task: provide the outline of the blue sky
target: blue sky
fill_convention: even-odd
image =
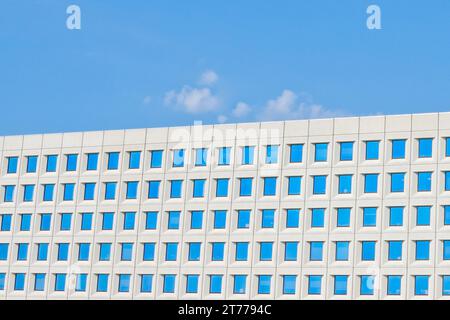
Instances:
[[[166,126],[190,124],[197,120],[207,123],[252,121],[291,118],[443,111],[450,110],[450,0],[371,0],[260,1],[250,0],[133,1],[105,0],[3,0],[0,13],[0,103],[2,114],[0,135],[31,133]],[[382,30],[367,30],[366,25],[366,9],[371,3],[381,7]],[[66,7],[76,3],[81,9],[81,30],[67,30],[66,25]]]

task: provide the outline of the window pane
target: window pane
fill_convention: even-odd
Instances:
[[[163,151],[161,150],[152,150],[151,152],[151,156],[150,167],[153,168],[161,168],[162,166],[162,159]]]
[[[89,171],[97,170],[98,160],[98,153],[91,153],[87,154],[87,168],[85,168]]]
[[[272,196],[276,195],[276,186],[277,178],[275,177],[266,177],[264,179],[263,177],[264,184],[263,196]]]
[[[116,170],[118,169],[119,161],[119,152],[111,152],[109,153],[108,154],[108,160],[107,169],[110,170]]]
[[[390,174],[391,178],[391,192],[404,192],[404,181],[405,173],[392,173]]]
[[[287,209],[286,212],[286,228],[298,228],[299,226],[299,222],[300,210],[298,209]]]
[[[341,142],[340,145],[340,161],[351,161],[353,157],[353,142]]]
[[[432,157],[432,145],[433,139],[431,138],[420,138],[422,139],[418,139],[419,150],[418,151],[418,157],[421,158],[427,158]]]
[[[299,176],[290,176],[292,177],[288,177],[288,195],[300,195],[301,191],[301,177]]]
[[[339,175],[338,178],[339,183],[338,190],[339,188],[338,193],[341,194],[347,194],[351,193],[352,179],[352,175]]]
[[[315,152],[315,156],[314,161],[318,162],[322,162],[327,161],[327,150],[328,144],[326,143],[316,143],[315,145],[314,143]]]
[[[240,178],[239,180],[240,184],[240,188],[239,195],[242,196],[251,196],[252,192],[252,183],[253,179],[251,178]]]
[[[326,193],[326,180],[327,176],[323,175],[319,175],[321,176],[313,176],[313,194],[317,195]]]
[[[228,187],[229,179],[225,178],[219,178],[221,179],[216,179],[216,197],[227,197],[228,195]]]
[[[267,145],[266,148],[266,164],[274,164],[278,162],[278,146],[276,145]]]
[[[390,207],[389,210],[389,226],[403,226],[403,215],[404,207]]]
[[[364,176],[365,180],[364,191],[366,193],[377,193],[378,179],[378,174],[365,174]]]
[[[417,175],[418,182],[417,187],[417,191],[420,192],[426,192],[431,191],[431,183],[432,173],[430,172],[418,172]]]
[[[139,151],[133,151],[129,152],[129,169],[139,169],[140,165],[140,158],[141,152]]]
[[[337,211],[337,227],[349,227],[350,225],[350,219],[351,209],[349,208],[338,208]]]
[[[230,158],[231,148],[229,147],[222,147],[220,148],[219,149],[219,154],[218,165],[229,165],[230,163]]]
[[[244,146],[242,150],[242,165],[248,165],[253,164],[254,156],[254,147],[252,146]]]
[[[404,139],[400,139],[398,140],[393,140],[391,141],[392,149],[392,159],[404,159],[406,154],[405,150],[406,148],[406,140]]]
[[[379,141],[366,141],[366,160],[375,160],[379,159]]]
[[[300,163],[302,162],[303,144],[292,144],[294,145],[290,145],[290,163]]]

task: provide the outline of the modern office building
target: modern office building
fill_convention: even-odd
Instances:
[[[0,137],[0,299],[450,299],[450,113],[421,114],[252,123],[15,136]]]

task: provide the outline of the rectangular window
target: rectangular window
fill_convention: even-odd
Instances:
[[[290,148],[290,163],[300,163],[302,162],[303,144],[293,144],[289,146]]]
[[[442,278],[442,295],[445,296],[449,296],[450,294],[450,275],[443,275]],[[1,283],[1,277],[0,279],[0,285]]]
[[[97,286],[96,291],[99,292],[107,292],[108,288],[108,286],[109,274],[97,274]]]
[[[244,146],[242,149],[242,165],[249,165],[253,164],[254,160],[254,151],[255,147],[253,146]]]
[[[360,295],[374,295],[375,280],[375,276],[371,275],[363,275],[361,276],[360,277]]]
[[[196,198],[200,198],[204,197],[204,191],[205,187],[206,179],[196,179],[194,180],[193,181],[193,197]]]
[[[361,260],[364,261],[375,261],[375,257],[376,241],[362,241],[361,244]]]
[[[298,244],[300,243],[293,241],[288,241],[290,242],[285,242],[285,248],[284,257],[284,261],[297,261],[298,253]]]
[[[20,261],[26,261],[28,256],[28,250],[29,244],[27,243],[20,243],[18,244],[17,245],[17,260]]]
[[[100,243],[99,246],[99,261],[108,261],[110,260],[111,248],[111,243]]]
[[[109,152],[108,155],[107,170],[117,170],[119,165],[119,157],[120,153],[118,152]]]
[[[40,231],[50,231],[51,223],[51,214],[47,213],[40,215]]]
[[[227,178],[218,178],[220,179],[216,179],[216,197],[227,197],[228,195],[228,189],[229,179]]]
[[[39,243],[37,249],[38,247],[37,256],[37,260],[40,261],[46,261],[48,256],[48,252],[49,244],[47,243]]]
[[[186,275],[186,293],[197,293],[198,291],[198,287],[199,275],[195,275],[191,274],[192,275]]]
[[[203,215],[203,211],[191,211],[191,223],[190,228],[193,229],[202,229]]]
[[[401,289],[401,276],[397,275],[388,275],[387,278],[387,295],[400,295]]]
[[[336,212],[337,216],[337,221],[336,223],[337,227],[350,227],[350,220],[351,212],[351,208],[337,208]]]
[[[431,212],[431,206],[417,206],[416,209],[416,225],[419,226],[430,226]]]
[[[180,211],[169,211],[168,214],[168,229],[172,230],[179,229],[180,217]]]
[[[172,167],[176,168],[185,166],[184,165],[184,149],[177,149],[173,150],[173,158]]]
[[[403,217],[404,207],[390,207],[389,210],[389,226],[397,227],[398,226],[403,226]]]
[[[121,261],[132,261],[133,249],[133,243],[122,243],[121,246]]]
[[[31,229],[31,219],[32,215],[30,214],[21,214],[20,217],[21,217],[20,222],[20,231],[30,231]]]
[[[327,160],[327,155],[328,143],[315,143],[314,146],[314,152],[315,150],[314,157],[314,161],[317,162],[326,162]]]
[[[57,258],[58,261],[66,261],[68,260],[69,244],[67,243],[60,243],[58,244],[57,245],[58,249]]]
[[[76,154],[67,154],[66,157],[66,170],[67,172],[71,172],[76,171],[77,167],[77,163],[78,155]]]
[[[320,275],[309,275],[308,278],[308,295],[320,295],[321,293],[321,284],[322,276]]]
[[[378,174],[364,174],[364,193],[377,193],[378,189]]]
[[[150,162],[150,168],[161,168],[162,166],[162,162],[163,150],[153,150],[151,151],[150,152],[151,159]]]
[[[134,230],[135,224],[135,222],[136,212],[124,212],[123,215],[123,229],[126,230]]]
[[[442,259],[445,260],[450,260],[450,240],[443,240],[442,242],[443,248],[443,252]]]
[[[129,169],[139,169],[140,165],[140,161],[141,151],[130,151],[129,154]]]
[[[335,257],[336,261],[348,261],[349,257],[349,242],[347,241],[336,241],[335,244],[336,248]]]
[[[338,193],[341,194],[350,194],[352,189],[352,175],[346,175],[338,175]]]
[[[87,275],[86,273],[76,274],[76,280],[75,291],[78,292],[85,292],[86,290],[87,279]]]
[[[226,217],[227,211],[225,210],[215,210],[214,213],[214,229],[225,229],[226,225]]]
[[[93,171],[97,170],[98,162],[98,158],[99,154],[97,153],[88,153],[87,156],[87,165],[86,170],[89,171]]]
[[[130,181],[126,182],[126,199],[137,199],[138,187],[138,181]]]
[[[429,276],[425,275],[416,275],[415,277],[414,275],[415,285],[415,289],[414,287],[415,293],[415,295],[428,295],[429,293]]]
[[[5,290],[6,274],[4,273],[0,273],[0,291],[4,291]]]
[[[206,166],[207,164],[207,157],[208,149],[206,148],[197,148],[199,149],[195,149],[195,166]]]
[[[261,212],[261,218],[262,216],[261,223],[261,228],[274,228],[275,209],[263,209]]]
[[[396,241],[388,241],[388,260],[391,261],[397,261],[402,260],[402,241],[394,240]]]
[[[405,184],[405,173],[390,173],[391,183],[391,192],[393,193],[400,192],[404,192]]]
[[[46,166],[46,172],[56,172],[57,162],[57,155],[47,155],[46,157],[47,161]]]
[[[286,209],[286,228],[297,228],[299,227],[300,209]]]
[[[72,201],[74,200],[74,196],[75,184],[73,183],[65,183],[67,184],[63,184],[63,201]]]
[[[259,275],[257,276],[258,280],[258,294],[270,294],[271,279],[271,275]]]
[[[353,159],[353,142],[340,142],[340,161],[352,161]]]
[[[300,195],[301,193],[301,176],[292,176],[288,177],[288,195]]]
[[[200,261],[201,245],[201,243],[200,242],[197,242],[193,243],[189,243],[188,246],[188,261]]]
[[[131,275],[129,274],[121,274],[119,275],[118,292],[129,292],[130,290],[130,281]]]
[[[225,243],[223,242],[213,242],[212,245],[212,253],[211,260],[214,261],[223,261],[224,259],[224,251]]]
[[[334,294],[337,295],[346,295],[347,293],[347,288],[348,276],[346,275],[335,275],[334,278]]]
[[[406,139],[398,139],[396,140],[391,140],[392,154],[392,159],[405,159],[406,153]]]
[[[15,273],[14,276],[14,290],[17,291],[22,291],[24,290],[25,282],[25,278],[26,274],[24,273]]]
[[[221,292],[222,284],[222,280],[223,276],[221,275],[210,275],[210,285],[209,292],[212,294],[220,294]]]
[[[284,275],[282,276],[283,280],[283,294],[287,295],[291,295],[295,294],[296,290],[296,275]]]
[[[78,261],[88,261],[89,259],[90,243],[79,243],[78,246]]]
[[[43,201],[53,201],[54,187],[56,186],[53,184],[44,184],[43,187],[44,190],[43,195]]]
[[[158,212],[154,211],[150,211],[152,212],[145,212],[145,218],[146,216],[145,225],[145,229],[148,230],[156,230],[157,226],[157,224]]]
[[[418,158],[431,158],[432,156],[432,147],[433,139],[431,138],[419,138],[418,141]]]
[[[143,293],[151,293],[152,291],[153,274],[142,274],[141,277],[141,286],[140,291]]]
[[[238,261],[247,261],[248,259],[248,249],[249,243],[247,242],[236,242],[235,245],[236,252],[235,255],[235,260]]]
[[[376,222],[377,208],[375,207],[367,207],[363,208],[363,227],[374,227],[376,226]]]
[[[272,261],[273,242],[260,242],[260,253],[259,260],[262,261]]]
[[[0,243],[0,261],[6,261],[8,258],[8,254],[9,244],[7,243]]]
[[[27,156],[27,163],[26,172],[29,173],[33,173],[37,172],[37,163],[38,157],[36,156]]]
[[[276,145],[267,145],[266,148],[266,156],[265,163],[268,164],[274,164],[278,163],[278,146]]]
[[[218,165],[221,166],[228,165],[230,164],[230,160],[231,148],[229,147],[220,147],[219,150]]]
[[[323,228],[325,224],[325,209],[323,208],[315,208],[311,209],[311,227],[314,228]]]
[[[183,180],[170,180],[170,198],[181,198],[182,192],[182,184]]]
[[[417,192],[427,192],[431,191],[431,184],[432,176],[432,172],[417,172]]]
[[[322,261],[323,259],[323,245],[324,243],[320,241],[314,241],[310,242],[310,261]]]
[[[148,184],[148,199],[158,199],[159,197],[159,190],[161,182],[162,181],[156,180],[154,181],[149,181]]]
[[[96,183],[84,183],[84,195],[83,199],[88,201],[90,200],[94,200],[95,190]]]
[[[55,291],[65,291],[66,275],[67,274],[58,273],[56,274],[55,275]]]
[[[15,157],[7,157],[7,174],[13,174],[17,173],[18,163],[18,157],[14,156]]]
[[[365,143],[366,149],[365,160],[378,160],[379,158],[379,141],[366,141]]]
[[[0,231],[4,232],[11,231],[12,215],[13,214],[1,214],[0,216],[1,222],[0,227]]]
[[[276,195],[277,177],[264,177],[263,180],[264,184],[263,195],[266,196],[274,196]]]
[[[143,261],[154,261],[155,255],[155,243],[144,243],[143,246]]]
[[[444,207],[443,205],[443,220],[445,221],[443,221],[445,226],[446,226],[450,225],[450,207],[449,205],[445,205]]]
[[[315,195],[319,195],[326,194],[326,184],[327,176],[325,175],[320,175],[316,176],[312,176],[313,180],[313,194]]]
[[[445,140],[445,157],[450,157],[450,137],[446,137]]]
[[[116,193],[116,189],[117,183],[115,182],[106,182],[105,185],[105,194],[104,199],[107,200],[114,200],[115,198]]]
[[[245,294],[246,290],[246,282],[247,276],[245,275],[235,275],[233,276],[234,280],[233,293],[236,294]]]
[[[113,226],[114,218],[114,213],[110,212],[104,212],[106,213],[102,213],[102,230],[112,230]]]
[[[45,287],[45,280],[46,274],[44,273],[38,273],[34,274],[34,276],[35,281],[34,284],[34,291],[44,291]]]
[[[239,178],[240,187],[239,192],[239,196],[243,197],[244,196],[251,196],[252,192],[252,183],[253,179],[251,178]]]
[[[248,229],[250,224],[250,216],[251,210],[238,210],[237,213],[238,217],[237,222],[237,228],[240,229]]]
[[[415,255],[415,259],[418,260],[429,260],[430,258],[430,241],[426,240],[417,240],[419,241],[415,241],[415,248],[416,250]]]
[[[444,174],[444,181],[445,179],[444,186],[444,190],[446,191],[450,191],[450,171],[445,171]]]
[[[72,214],[70,213],[63,213],[61,214],[60,215],[61,219],[60,224],[60,230],[63,231],[69,231],[71,228],[71,224]]]
[[[4,188],[4,202],[13,202],[14,200],[15,185],[5,185]]]
[[[83,231],[88,231],[92,229],[92,223],[93,213],[81,213],[81,228],[79,228]]]
[[[165,261],[176,261],[177,259],[177,255],[178,243],[166,243],[165,247],[166,247],[165,257]]]

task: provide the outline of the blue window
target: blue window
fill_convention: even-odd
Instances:
[[[290,176],[292,177],[288,177],[288,195],[300,195],[301,191],[301,177],[299,176]]]
[[[260,261],[270,261],[272,260],[273,242],[261,242],[260,245]]]
[[[129,292],[130,288],[130,281],[131,275],[129,274],[121,274],[119,275],[118,292]]]
[[[347,241],[338,241],[334,244],[336,244],[336,251],[335,253],[336,261],[348,261],[349,257],[349,242]]]
[[[258,294],[270,294],[271,278],[271,276],[269,275],[258,275]]]
[[[239,196],[251,196],[252,192],[252,183],[253,179],[251,178],[239,178],[240,186]]]
[[[37,260],[40,261],[46,261],[48,256],[48,252],[49,244],[47,243],[39,243],[37,249],[38,247],[37,254]]]
[[[161,168],[162,166],[162,162],[163,150],[152,150],[151,152],[150,150],[151,157],[150,164],[150,168]]]
[[[401,286],[402,282],[402,276],[387,276],[387,294],[391,296],[395,296],[400,295]]]
[[[214,229],[225,229],[226,225],[226,219],[227,211],[225,210],[215,210],[214,213]]]
[[[8,258],[8,254],[9,244],[7,243],[0,243],[0,261],[6,261]]]
[[[447,296],[450,295],[450,275],[443,275],[442,278],[442,294],[443,296]],[[0,285],[1,283],[1,277],[0,279]]]
[[[314,228],[320,228],[324,227],[325,221],[325,209],[323,208],[314,208],[312,209],[311,210],[311,227]]]
[[[157,180],[153,181],[149,181],[148,184],[148,198],[151,199],[155,199],[159,198],[159,190],[161,181]]]
[[[102,213],[102,230],[112,230],[114,221],[114,213],[110,212],[104,212],[106,213]]]
[[[292,241],[294,242],[289,241],[291,242],[285,242],[285,247],[284,260],[287,261],[297,261],[298,249],[298,242]]]
[[[12,202],[14,201],[14,197],[15,185],[5,185],[4,188],[4,202]]]
[[[389,226],[403,226],[403,217],[404,207],[390,207],[389,210]]]
[[[444,190],[446,191],[450,191],[450,171],[446,171],[445,173],[444,171],[445,183]]]
[[[364,261],[375,261],[375,257],[376,241],[362,241],[361,246],[362,250],[361,253],[361,260]]]
[[[247,276],[245,275],[234,275],[234,282],[233,293],[236,294],[245,294],[246,290],[246,280]]]
[[[404,192],[405,183],[404,182],[405,173],[392,173],[390,174],[391,180],[391,192]]]
[[[60,226],[60,230],[63,231],[69,231],[71,228],[71,224],[72,214],[70,213],[63,213],[59,216],[61,216]]]
[[[36,273],[34,276],[35,280],[34,285],[34,291],[44,291],[45,287],[45,278],[46,274],[44,273]]]
[[[129,169],[139,169],[140,165],[140,160],[141,152],[139,151],[133,151],[129,152]]]
[[[176,261],[177,259],[177,255],[178,243],[166,243],[166,250],[165,257],[165,261]]]
[[[249,243],[247,242],[236,242],[235,245],[236,250],[235,259],[237,261],[247,261],[248,257],[248,249]]]
[[[16,156],[12,157],[7,157],[7,172],[8,174],[12,174],[17,173],[18,161],[18,157],[14,157]]]
[[[0,273],[0,291],[1,291],[5,290],[6,274],[4,273]]]
[[[45,213],[40,215],[40,231],[49,231],[51,226],[51,214]]]
[[[444,218],[443,216],[444,220],[443,218],[444,222],[444,225],[450,225],[450,206],[446,205],[447,206],[443,206],[443,212]]]
[[[326,184],[327,176],[325,175],[320,175],[316,176],[313,176],[313,193],[314,195],[318,195],[325,194],[326,192]]]
[[[237,223],[237,228],[240,229],[248,229],[250,224],[250,215],[251,211],[249,210],[238,210],[237,212],[238,216]]]
[[[309,275],[308,278],[308,294],[311,295],[320,295],[321,291],[321,284],[322,276],[320,275]]]
[[[368,160],[378,160],[379,158],[379,141],[367,141],[365,142],[366,150],[365,159]]]
[[[353,157],[353,142],[341,142],[340,145],[340,161],[352,161]]]
[[[360,276],[360,295],[373,295],[374,293],[374,283],[375,277],[371,275],[364,275]]]
[[[116,196],[116,187],[117,183],[115,182],[106,182],[105,185],[105,200],[114,200]]]
[[[195,162],[195,166],[206,166],[207,162],[207,157],[208,149],[206,148],[198,148],[200,149],[195,149],[195,156],[196,154]]]
[[[56,274],[55,275],[55,291],[64,291],[65,289],[66,278],[66,274],[58,273]]]
[[[350,222],[351,208],[337,208],[337,227],[348,227],[350,226]]]
[[[84,186],[84,200],[94,200],[95,186],[97,185],[94,183],[85,183]]]
[[[417,180],[418,178],[417,185],[417,191],[420,192],[426,192],[431,191],[431,186],[432,172],[417,172]]]
[[[378,174],[364,174],[364,181],[365,179],[364,186],[364,192],[367,193],[377,193],[378,179]]]
[[[77,166],[77,162],[78,156],[77,154],[67,154],[66,157],[66,170],[67,172],[71,172],[76,171]]]
[[[174,150],[173,151],[173,160],[172,167],[176,168],[177,167],[183,167],[184,165],[184,149],[176,149]]]
[[[448,137],[446,138],[445,139],[445,157],[450,157],[450,138]]]
[[[53,184],[44,184],[43,187],[44,190],[43,195],[43,201],[53,201],[54,187],[56,186]]]
[[[443,240],[443,260],[450,260],[450,240]]]
[[[46,157],[47,161],[46,166],[46,172],[56,172],[57,162],[57,155],[47,155]]]
[[[314,161],[317,162],[323,162],[327,161],[327,155],[328,143],[317,143],[315,144],[314,145],[315,150]]]
[[[428,295],[429,287],[429,276],[425,275],[418,275],[414,277],[415,279],[415,295]]]
[[[206,180],[204,179],[196,179],[194,180],[193,181],[193,197],[195,198],[199,198],[204,197],[204,192]]]
[[[227,197],[228,195],[228,189],[229,179],[227,178],[218,178],[220,179],[216,179],[216,197]]]
[[[283,294],[295,294],[296,290],[296,275],[284,275],[282,276],[283,280]]]
[[[89,259],[90,243],[81,243],[79,244],[78,261],[88,261]]]
[[[169,211],[168,214],[168,229],[173,229],[171,230],[178,229],[179,229],[180,219],[180,211]]]
[[[27,163],[26,172],[29,173],[35,173],[37,170],[37,163],[38,157],[36,156],[27,156]]]
[[[310,261],[322,261],[323,259],[323,242],[319,241],[312,241],[314,242],[310,242]]]
[[[432,157],[432,147],[433,139],[431,138],[421,138],[419,139],[418,140],[418,157],[421,158],[428,158]]]
[[[132,260],[133,250],[133,243],[122,243],[121,246],[121,261],[130,261]]]
[[[119,152],[109,152],[108,155],[107,169],[110,170],[117,170],[119,165]]]
[[[416,248],[415,259],[418,260],[429,260],[430,258],[430,241],[426,240],[418,240],[420,241],[415,241]]]
[[[154,261],[155,255],[155,243],[144,243],[143,246],[143,261]]]
[[[129,181],[127,182],[126,183],[126,199],[137,199],[138,186],[138,182],[136,181]]]
[[[287,209],[286,212],[286,228],[298,228],[299,226],[300,210],[298,209]]]
[[[352,175],[338,175],[338,193],[341,194],[347,194],[351,193],[352,187]]]
[[[396,241],[388,241],[388,260],[391,261],[401,260],[402,258],[402,241]]]
[[[203,221],[203,211],[199,211],[197,210],[195,211],[191,211],[191,223],[190,228],[193,229],[202,229]]]
[[[108,274],[97,274],[97,286],[96,291],[99,292],[107,292],[108,288],[108,284],[109,276]]]
[[[194,243],[189,243],[188,246],[189,250],[188,251],[188,261],[199,261],[200,259],[201,247],[201,243],[199,242],[192,242]]]
[[[92,229],[92,220],[93,214],[91,213],[81,213],[81,230],[83,231],[87,231]]]
[[[123,229],[126,230],[134,230],[136,212],[124,212],[123,215]]]
[[[99,260],[102,261],[108,261],[110,260],[111,250],[111,243],[100,243],[99,248],[100,248],[99,253]]]
[[[430,226],[431,206],[417,206],[416,209],[416,225],[419,226]]]
[[[63,195],[63,201],[73,201],[74,199],[74,194],[75,184],[73,183],[66,183],[68,184],[63,184],[63,190],[64,188]]]
[[[261,228],[273,228],[274,226],[274,222],[275,210],[273,209],[263,209],[261,213],[262,218],[261,223]]]
[[[170,198],[181,198],[182,190],[182,180],[171,180],[170,183]]]
[[[277,178],[275,177],[265,177],[263,178],[264,184],[263,196],[275,196],[276,194],[276,190]]]
[[[20,226],[19,230],[22,231],[30,231],[31,227],[31,219],[32,215],[30,214],[21,214],[20,217],[21,217]]]
[[[198,283],[199,275],[187,275],[186,278],[186,293],[197,293],[198,291]]]
[[[337,295],[346,295],[347,293],[347,284],[348,276],[346,275],[337,275],[335,276],[334,277],[334,294]]]
[[[253,164],[254,160],[254,146],[244,146],[242,150],[242,165],[249,165]]]
[[[93,171],[97,170],[98,162],[98,153],[88,153],[87,156],[87,165],[86,170],[89,171]]]
[[[80,292],[85,292],[86,290],[87,279],[87,275],[86,273],[76,274],[76,282],[75,291]]]
[[[66,261],[68,260],[69,244],[67,243],[60,243],[58,244],[57,245],[58,249],[57,260],[60,261]]]
[[[153,275],[151,274],[142,274],[141,277],[141,286],[140,291],[143,293],[150,293],[152,290]]]
[[[278,161],[278,146],[276,145],[267,145],[266,148],[266,159],[265,163],[268,164],[276,164]]]
[[[221,275],[210,275],[210,285],[209,292],[212,294],[217,294],[221,293],[222,284],[222,280],[223,276]]]
[[[212,251],[211,260],[214,261],[223,261],[224,259],[224,251],[225,243],[223,242],[216,242],[212,243]]]
[[[24,185],[24,190],[23,201],[25,202],[29,202],[33,201],[34,191],[35,185]]]
[[[17,291],[22,291],[24,290],[25,282],[25,273],[15,273],[14,286],[14,290]]]
[[[218,160],[218,164],[219,166],[228,165],[230,164],[230,158],[231,148],[229,147],[223,147],[219,148]]]
[[[10,231],[11,231],[11,229],[12,215],[10,214],[1,214],[0,216],[1,220],[0,231],[5,231],[3,232]]]
[[[372,227],[376,226],[377,212],[377,208],[375,207],[366,207],[364,208],[363,209],[363,226],[366,227]]]
[[[26,261],[28,256],[28,250],[29,244],[27,243],[20,243],[18,244],[17,245],[17,260],[20,261]]]
[[[406,153],[406,140],[404,139],[399,139],[395,140],[391,140],[392,150],[392,159],[405,159]]]
[[[290,145],[290,163],[300,163],[302,162],[303,144],[294,144]]]

